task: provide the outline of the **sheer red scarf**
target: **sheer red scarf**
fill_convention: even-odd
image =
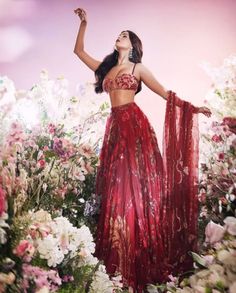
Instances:
[[[164,128],[163,147],[163,158],[165,178],[164,183],[164,194],[162,197],[161,211],[163,238],[167,263],[170,267],[172,273],[189,270],[192,266],[192,259],[188,252],[197,250],[197,229],[198,207],[197,189],[198,185],[198,147],[199,143],[198,120],[198,115],[196,115],[196,109],[192,104],[177,97],[175,92],[169,91],[166,108]]]

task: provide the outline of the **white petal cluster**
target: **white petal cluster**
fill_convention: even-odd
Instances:
[[[120,292],[118,291],[122,288],[120,281],[122,279],[114,279],[116,280],[109,279],[109,277],[106,272],[106,269],[104,265],[100,265],[98,269],[94,274],[92,284],[91,282],[89,293],[107,293]]]
[[[55,267],[63,261],[65,257],[69,255],[70,259],[76,255],[79,255],[81,260],[81,265],[88,264],[95,264],[99,261],[91,254],[95,252],[95,244],[93,240],[92,234],[87,226],[83,226],[79,228],[74,227],[66,218],[61,216],[54,219],[46,223],[50,227],[50,233],[46,237],[35,239],[35,246],[36,246],[41,258],[47,260],[48,266]],[[39,219],[43,225],[45,219],[50,220],[50,215],[46,212],[41,210],[35,217],[35,219]]]
[[[7,239],[7,234],[5,229],[3,228],[9,228],[9,225],[5,222],[8,218],[8,214],[4,212],[0,218],[0,244],[2,244],[6,243]]]

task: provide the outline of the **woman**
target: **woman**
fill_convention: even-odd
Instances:
[[[195,107],[191,104],[178,98],[174,92],[168,91],[158,82],[150,71],[141,63],[142,53],[142,45],[140,39],[132,32],[127,30],[120,33],[116,41],[114,52],[106,57],[102,62],[96,60],[84,51],[84,36],[87,24],[87,16],[83,9],[79,8],[74,11],[80,18],[81,22],[75,46],[74,52],[95,74],[96,78],[95,91],[99,93],[105,91],[109,94],[111,103],[111,113],[107,121],[105,133],[96,180],[96,193],[102,196],[101,212],[97,230],[96,247],[96,254],[99,259],[103,260],[110,274],[121,272],[125,285],[136,292],[143,292],[145,284],[166,281],[169,273],[177,273],[187,269],[192,265],[190,258],[187,254],[189,250],[196,249],[196,239],[197,207],[196,191],[194,187],[197,169],[197,138],[193,139],[194,119],[196,113],[202,113],[210,117],[211,111],[205,107]],[[165,120],[164,145],[163,159],[160,153],[154,131],[147,118],[134,101],[134,97],[141,89],[141,82],[167,101],[167,107]]]

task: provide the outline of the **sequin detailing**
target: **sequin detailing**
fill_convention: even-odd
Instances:
[[[118,76],[113,79],[106,77],[104,78],[103,83],[103,90],[109,93],[110,91],[120,89],[128,90],[132,90],[137,91],[139,83],[138,79],[132,74],[130,73],[124,73]]]

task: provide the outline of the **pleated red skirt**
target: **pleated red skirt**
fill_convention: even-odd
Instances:
[[[124,283],[128,286],[132,286],[136,292],[143,292],[147,283],[161,282],[163,279],[162,264],[164,263],[164,255],[163,246],[160,228],[160,212],[161,196],[163,192],[163,161],[159,149],[155,133],[146,116],[134,101],[127,104],[111,108],[111,113],[107,120],[105,134],[103,144],[100,155],[100,164],[98,168],[96,183],[96,193],[101,196],[101,208],[99,221],[97,229],[96,246],[96,255],[99,259],[104,261],[108,273],[113,274],[117,272],[122,274]]]

